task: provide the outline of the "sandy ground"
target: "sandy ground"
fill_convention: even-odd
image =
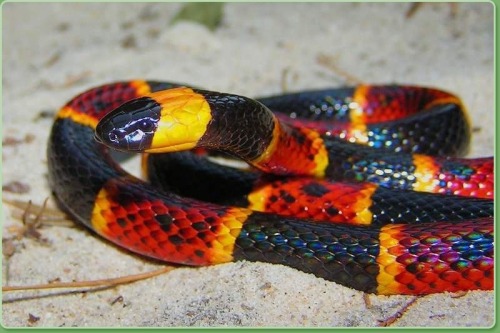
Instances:
[[[31,186],[26,194],[18,194],[3,190],[3,198],[29,200],[39,204],[49,196],[45,150],[52,119],[40,116],[41,111],[54,111],[74,95],[92,86],[111,81],[144,78],[184,82],[206,88],[255,96],[282,92],[284,86],[290,91],[314,88],[340,86],[349,83],[342,71],[369,83],[409,83],[441,87],[459,94],[468,108],[475,128],[471,156],[493,155],[494,120],[493,87],[493,7],[490,3],[424,5],[410,19],[404,16],[410,4],[299,4],[227,4],[221,27],[214,32],[192,23],[168,24],[180,5],[156,3],[152,4],[64,4],[8,3],[2,5],[3,25],[3,172],[3,185],[18,180]],[[3,293],[2,324],[9,327],[196,326],[281,326],[364,327],[375,326],[399,312],[412,298],[401,296],[385,297],[369,296],[371,305],[366,303],[361,293],[283,266],[242,262],[198,269],[182,268],[152,279],[118,287],[86,292],[60,291]],[[94,237],[83,228],[46,227],[40,230],[48,245],[26,238],[12,241],[13,255],[3,258],[3,284],[15,285],[43,283],[54,280],[75,281],[114,277],[152,270],[160,266],[130,254]],[[420,297],[392,326],[488,327],[494,324],[494,294],[490,292],[471,292],[461,297],[445,294]],[[3,204],[3,237],[12,237],[11,228],[21,226],[10,206]],[[327,58],[337,69],[322,64],[318,57]]]

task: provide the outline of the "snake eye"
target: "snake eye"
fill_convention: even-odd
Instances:
[[[139,129],[145,133],[153,132],[153,131],[155,128],[154,124],[151,119],[144,119],[139,122]]]

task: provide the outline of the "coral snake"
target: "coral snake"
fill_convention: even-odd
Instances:
[[[423,294],[493,288],[493,158],[465,159],[454,157],[467,151],[470,127],[460,100],[452,94],[435,89],[413,86],[361,86],[294,93],[254,100],[242,96],[205,91],[169,83],[137,80],[107,84],[91,89],[73,98],[59,112],[53,125],[48,145],[49,184],[61,207],[77,220],[108,240],[133,252],[168,262],[190,265],[207,265],[241,260],[260,261],[287,265],[358,290],[379,294]],[[143,181],[125,172],[112,157],[107,146],[120,150],[143,152],[151,181]],[[241,169],[220,165],[220,155],[239,157],[254,167]]]

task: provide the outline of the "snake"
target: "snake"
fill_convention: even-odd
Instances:
[[[470,136],[470,120],[460,99],[453,94],[434,88],[405,85],[367,85],[298,92],[253,99],[239,95],[209,91],[171,82],[132,80],[105,84],[89,89],[68,101],[58,112],[52,127],[47,147],[49,185],[60,207],[74,219],[101,237],[136,254],[164,262],[192,266],[203,266],[245,260],[285,265],[363,292],[384,295],[422,295],[435,293],[493,289],[494,249],[493,224],[493,157],[466,159],[457,156],[466,153]],[[147,180],[131,175],[117,161],[114,150],[141,153]],[[226,157],[241,159],[249,164],[241,168],[220,164]]]

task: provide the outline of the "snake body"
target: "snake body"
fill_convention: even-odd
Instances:
[[[493,288],[493,160],[489,158],[473,160],[443,157],[465,152],[470,127],[459,100],[451,94],[430,88],[391,86],[368,86],[294,94],[254,100],[239,96],[178,87],[174,84],[138,80],[104,85],[88,90],[69,101],[59,112],[52,129],[48,146],[49,183],[60,205],[73,217],[103,237],[134,252],[165,261],[189,265],[207,265],[243,259],[285,264],[356,289],[376,294],[416,294]],[[180,190],[179,178],[172,170],[189,172],[188,168],[172,168],[172,163],[159,163],[162,155],[149,154],[151,184],[127,174],[110,156],[108,148],[94,140],[94,134],[108,145],[123,150],[154,152],[183,150],[199,147],[224,150],[251,163],[259,170],[276,174],[267,183],[250,172],[238,176],[239,182],[248,177],[260,180],[244,185],[253,193],[248,196],[251,208],[199,200],[203,191]],[[279,207],[311,207],[311,198],[322,203],[320,221],[312,221],[316,216],[298,216],[292,209],[283,216]],[[362,109],[396,110],[396,115],[383,111],[381,120],[389,125],[383,127]],[[355,182],[370,181],[377,185],[355,184],[335,185],[324,180],[324,176]],[[427,192],[422,199],[400,199],[408,189]],[[153,172],[164,168],[166,164],[169,176],[154,176]],[[437,113],[440,125],[431,125],[430,113]],[[347,125],[325,125],[324,117]],[[461,198],[435,194],[469,195],[480,198]],[[425,109],[424,114],[406,114],[417,109]],[[358,211],[339,213],[358,205]],[[256,199],[259,191],[265,193],[264,199]],[[195,193],[195,198],[184,197],[187,192]],[[423,119],[419,126],[410,118]],[[226,191],[238,185],[229,183]],[[410,140],[403,132],[414,134]],[[427,151],[439,157],[423,155]],[[342,221],[336,224],[324,220]],[[152,185],[161,182],[161,188]]]

